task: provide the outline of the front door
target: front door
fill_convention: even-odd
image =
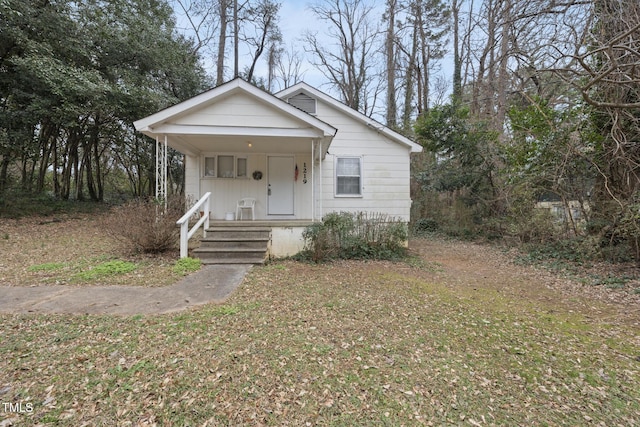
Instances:
[[[294,157],[290,156],[268,156],[268,215],[294,215]]]

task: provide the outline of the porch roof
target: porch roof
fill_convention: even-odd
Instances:
[[[208,152],[307,152],[311,150],[311,141],[320,141],[322,154],[326,153],[337,129],[323,121],[256,87],[241,79],[236,79],[137,121],[133,123],[137,130],[153,138],[167,138],[168,145],[184,154],[197,155]]]

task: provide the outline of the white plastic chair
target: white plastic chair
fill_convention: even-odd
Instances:
[[[237,201],[236,214],[236,220],[243,219],[242,211],[246,209],[251,211],[251,220],[255,220],[254,213],[254,209],[256,200],[253,198],[244,198]]]

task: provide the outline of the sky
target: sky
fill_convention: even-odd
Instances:
[[[285,50],[289,50],[292,44],[300,54],[304,54],[304,44],[302,40],[303,35],[306,31],[317,32],[320,36],[323,32],[322,23],[311,12],[308,7],[312,2],[297,0],[281,0],[280,19],[279,24],[283,37],[284,45]],[[321,89],[326,81],[326,77],[315,67],[307,60],[303,66],[303,80],[307,83]]]

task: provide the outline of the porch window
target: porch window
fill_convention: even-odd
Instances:
[[[248,163],[248,159],[245,155],[241,157],[233,155],[215,155],[217,156],[204,157],[204,163],[203,176],[213,178],[247,178],[249,168]]]
[[[234,156],[230,155],[219,155],[218,158],[218,173],[217,178],[234,178]]]
[[[209,177],[215,177],[215,165],[216,161],[215,157],[205,157],[204,168],[204,176]]]
[[[361,187],[362,178],[361,174],[362,166],[360,157],[339,157],[336,161],[336,196],[362,196],[362,185]]]
[[[236,160],[236,177],[239,178],[246,178],[247,176],[247,158],[243,157],[238,157]]]

